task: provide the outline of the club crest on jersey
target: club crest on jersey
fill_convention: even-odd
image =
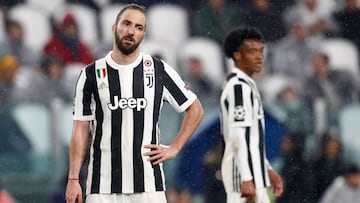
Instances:
[[[101,78],[105,78],[107,74],[107,71],[105,67],[103,68],[98,69],[96,70],[97,74],[96,72],[98,78],[101,79]]]
[[[234,109],[234,120],[237,121],[243,121],[245,118],[245,110],[243,106],[236,106]]]
[[[135,109],[138,111],[145,109],[145,108],[147,104],[147,100],[144,98],[120,98],[119,100],[119,96],[114,96],[113,101],[113,103],[108,103],[108,108],[113,111],[119,109],[119,108],[123,110],[127,108],[131,109]]]
[[[148,88],[152,88],[154,84],[154,69],[145,69],[144,74],[145,79],[146,83],[146,85]],[[152,62],[150,61],[149,61],[150,63]]]

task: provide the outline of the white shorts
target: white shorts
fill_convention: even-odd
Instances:
[[[152,202],[161,203],[167,203],[165,192],[161,191],[162,192],[148,192],[129,194],[124,194],[118,193],[120,194],[93,194],[87,195],[86,199],[86,203],[148,203]]]
[[[267,188],[258,188],[260,189],[256,189],[256,203],[270,203],[270,200],[267,192]],[[246,203],[246,198],[242,198],[241,195],[241,193],[237,192],[230,192],[228,193],[227,194],[227,203]]]

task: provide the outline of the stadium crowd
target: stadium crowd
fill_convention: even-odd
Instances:
[[[142,50],[164,59],[179,71],[203,104],[206,116],[202,125],[195,136],[213,136],[212,145],[201,149],[200,165],[195,166],[206,179],[196,191],[186,182],[179,183],[178,158],[166,165],[174,171],[168,174],[169,203],[202,202],[224,202],[223,191],[218,171],[221,159],[221,153],[218,129],[202,133],[219,115],[219,94],[227,73],[232,64],[226,60],[222,52],[222,43],[226,33],[236,27],[251,26],[258,28],[264,35],[266,42],[265,71],[255,78],[261,91],[267,116],[274,118],[276,125],[284,125],[284,131],[272,132],[271,137],[275,137],[279,142],[267,146],[275,155],[271,160],[284,179],[285,187],[284,195],[273,202],[289,202],[324,203],[331,202],[330,193],[335,190],[330,187],[337,178],[360,174],[360,139],[353,136],[359,128],[354,119],[359,120],[360,104],[360,36],[360,0],[204,0],[200,1],[182,0],[141,1],[99,0],[56,0],[51,7],[47,1],[23,0],[12,1],[0,0],[0,7],[0,176],[0,185],[19,202],[30,199],[41,202],[63,202],[63,177],[66,170],[67,149],[71,130],[71,115],[62,116],[64,112],[70,114],[76,81],[82,67],[107,54],[104,50],[109,50],[112,43],[107,36],[111,35],[111,22],[123,4],[132,2],[146,5],[148,12],[147,34]],[[168,126],[161,126],[165,143],[179,127],[181,119],[169,111],[161,116],[168,121]],[[352,202],[360,202],[360,182],[349,184],[357,191]],[[31,183],[51,185],[46,188],[27,188]],[[165,13],[162,9],[172,10],[170,16],[156,15]],[[17,181],[8,179],[5,174],[12,174]],[[47,27],[41,27],[43,18]],[[106,18],[106,14],[111,14],[111,18]],[[20,183],[26,177],[32,177]]]

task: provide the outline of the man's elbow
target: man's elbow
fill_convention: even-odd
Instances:
[[[197,119],[196,119],[198,123],[200,123],[204,116],[204,111],[202,107],[201,102],[200,103],[199,99],[196,99],[193,103],[188,109],[187,112],[191,112]]]

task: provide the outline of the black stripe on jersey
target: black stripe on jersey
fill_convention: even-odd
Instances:
[[[159,70],[161,70],[162,71],[157,74],[161,74],[160,77],[162,78],[162,82],[165,87],[169,90],[169,92],[174,98],[179,106],[180,106],[187,101],[187,98],[178,87],[175,82],[171,79],[167,72],[165,72],[164,68],[163,68]],[[162,65],[160,66],[164,67],[161,61],[156,62]],[[155,62],[156,58],[155,60],[154,58],[154,64]]]
[[[235,85],[234,87],[234,91],[235,107],[238,106],[243,106],[243,96],[242,85]]]
[[[254,101],[253,90],[252,92],[251,90],[251,104],[253,107]],[[251,87],[251,85],[245,80],[241,78],[238,78],[238,80],[245,83]]]
[[[142,156],[141,151],[143,138],[144,128],[144,108],[139,112],[135,107],[133,110],[134,127],[133,154],[133,164],[137,167],[133,167],[134,181],[134,192],[145,192],[144,185],[144,168]],[[133,98],[144,98],[144,82],[136,82],[139,81],[143,81],[143,63],[140,63],[139,66],[134,69],[133,80],[134,81],[133,86]]]
[[[234,119],[234,121],[244,121],[243,103],[243,94],[242,85],[238,84],[234,86],[234,94],[235,104],[234,102],[235,111],[233,113],[235,114]]]
[[[241,191],[240,190],[240,174],[238,170],[238,168],[235,162],[235,158],[232,159],[233,171],[232,169],[233,175],[233,190],[237,192]]]
[[[227,112],[229,112],[229,103],[228,99],[225,99],[224,104]]]
[[[111,111],[111,169],[112,167],[111,174],[111,193],[122,193],[122,161],[121,154],[122,156],[121,149],[121,138],[122,112],[121,108]],[[113,105],[114,101],[114,97],[117,96],[121,99],[121,89],[120,84],[119,75],[117,70],[112,68],[107,64],[108,80],[110,97],[110,101]]]
[[[229,80],[237,75],[236,73],[231,73],[227,75],[226,80],[226,81],[230,81]]]
[[[100,141],[101,143],[102,135],[102,130],[103,132],[102,126],[104,115],[101,105],[99,94],[97,90],[97,85],[95,75],[95,65],[92,65],[86,69],[86,74],[89,80],[89,81],[93,81],[93,83],[94,87],[92,87],[96,108],[96,119],[97,123],[95,131],[95,135],[93,143],[93,170],[91,186],[91,193],[99,193],[100,183],[101,158]]]
[[[73,97],[74,95],[74,99],[76,96],[76,88],[78,85],[79,79],[81,75],[82,75],[84,70],[82,69],[80,72],[80,74],[78,76],[75,87],[74,93]],[[91,63],[90,66],[92,65]],[[74,115],[74,112],[73,113]]]
[[[157,127],[161,102],[163,91],[163,87],[162,89],[163,84],[163,80],[162,76],[164,75],[164,66],[160,60],[153,58],[154,63],[155,77],[155,86],[154,105],[153,120],[152,133],[152,137],[151,144],[158,144],[157,141]],[[152,165],[154,170],[155,184],[156,191],[163,191],[164,189],[160,167],[159,165]]]
[[[86,70],[86,78],[87,76],[83,89],[83,102],[82,100],[83,106],[83,116],[92,115],[91,106],[91,100],[93,92],[93,86],[97,87],[96,86],[96,78],[92,75],[92,71],[96,72],[95,71],[95,63],[91,63],[85,70]]]
[[[250,149],[250,127],[246,127],[246,131],[245,134],[247,147],[248,155],[248,163],[252,177],[254,177],[254,174],[252,161],[252,157]]]
[[[260,157],[261,169],[263,176],[262,174],[263,180],[263,185],[266,186],[265,174],[265,165],[264,156],[265,150],[264,152],[265,147],[264,144],[265,146],[264,137],[265,139],[264,132],[264,131],[261,120],[258,121],[259,129],[259,148],[260,154],[259,152]]]

